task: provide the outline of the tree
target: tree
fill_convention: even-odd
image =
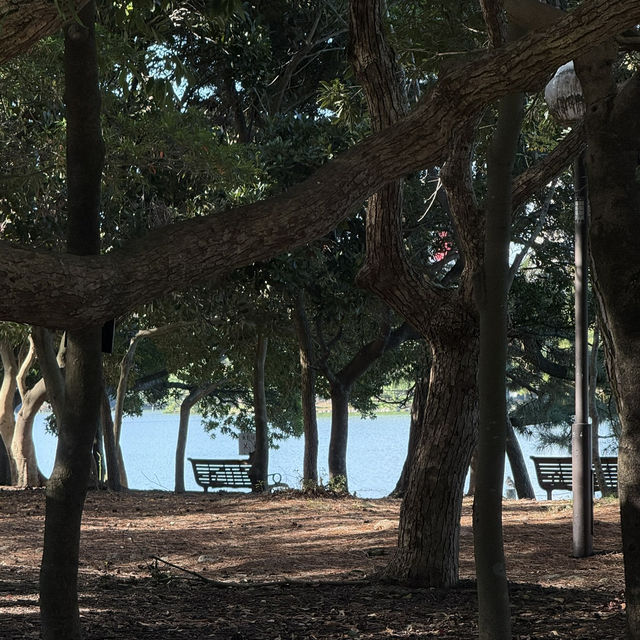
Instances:
[[[538,82],[569,55],[577,55],[639,20],[640,9],[630,0],[611,3],[593,0],[549,31],[553,46],[548,38],[535,34],[499,52],[480,56],[479,62],[463,64],[441,77],[413,114],[328,165],[307,182],[273,201],[244,207],[238,211],[178,224],[153,233],[103,257],[55,255],[5,245],[0,270],[5,273],[7,286],[0,308],[3,317],[70,327],[70,366],[66,380],[67,396],[83,402],[73,403],[73,408],[85,409],[89,426],[93,420],[90,394],[78,395],[82,387],[77,372],[79,362],[99,362],[95,349],[95,330],[83,330],[150,298],[202,279],[223,275],[239,265],[247,264],[325,233],[347,214],[348,210],[380,187],[383,182],[400,177],[410,170],[440,162],[461,117],[471,116],[490,100]],[[77,561],[77,541],[83,494],[76,485],[73,501],[60,485],[59,506],[65,505],[74,516],[65,521],[51,504],[52,519],[48,517],[42,585],[51,587],[50,575],[57,562],[51,552],[54,531],[68,531],[68,546],[55,549],[63,570],[66,596],[76,588],[70,566]],[[84,438],[92,428],[80,429],[80,415],[66,405],[61,427],[58,470],[65,465],[75,479],[81,479],[89,445]],[[75,620],[64,637],[73,638],[77,634],[77,602],[60,598],[65,606],[48,609],[50,615],[62,610]],[[54,595],[43,588],[43,609],[47,609]],[[100,386],[93,367],[89,389]],[[84,147],[95,152],[101,145],[92,140]],[[44,294],[35,301],[30,292],[37,289]],[[171,247],[161,244],[171,232]],[[184,255],[197,255],[197,259],[186,260]],[[70,189],[70,203],[76,195]]]
[[[429,166],[441,161],[449,144],[449,134],[461,119],[476,113],[486,103],[508,93],[535,86],[568,57],[579,55],[637,22],[640,9],[630,0],[591,0],[547,30],[546,35],[535,33],[497,51],[477,56],[474,62],[463,63],[444,73],[411,114],[327,164],[306,181],[290,189],[286,195],[225,213],[172,225],[171,243],[166,243],[167,229],[152,231],[143,238],[130,241],[126,247],[102,256],[54,255],[5,244],[0,264],[9,284],[0,306],[0,317],[55,326],[79,327],[104,321],[144,301],[207,278],[219,277],[240,266],[304,243],[329,231],[358,203],[375,191],[381,183],[402,176],[413,169]],[[34,301],[25,292],[36,288],[44,294]],[[275,205],[278,212],[279,225],[270,225]],[[198,260],[185,260],[185,255],[198,255]],[[512,0],[518,5],[526,4],[526,0]],[[436,122],[438,131],[429,135]]]
[[[55,403],[59,433],[54,469],[47,485],[43,556],[40,575],[40,600],[42,636],[45,640],[78,640],[82,637],[77,596],[77,575],[81,518],[89,475],[91,451],[100,416],[102,389],[101,330],[100,324],[81,329],[71,329],[67,335],[66,369],[64,379],[49,369],[47,385],[60,401]],[[95,7],[91,2],[80,14],[81,23],[71,23],[65,30],[65,98],[67,109],[67,169],[68,251],[77,255],[98,254],[100,245],[99,221],[100,201],[100,187],[104,151],[100,125],[100,97],[98,89],[94,17]]]
[[[29,338],[29,350],[21,364],[16,380],[22,402],[16,419],[11,442],[11,456],[16,468],[15,484],[19,487],[42,486],[41,477],[37,464],[33,442],[32,433],[34,420],[37,413],[46,399],[47,392],[44,378],[40,378],[30,389],[27,385],[26,379],[35,358],[35,347],[32,339]]]
[[[637,336],[637,324],[639,297],[636,265],[640,242],[636,232],[640,198],[637,170],[640,132],[637,114],[640,103],[640,72],[632,67],[630,77],[618,88],[615,75],[615,65],[618,49],[617,43],[611,41],[576,60],[576,69],[583,88],[588,149],[586,156],[591,210],[590,238],[593,266],[593,281],[599,305],[609,374],[616,398],[622,427],[619,449],[619,490],[626,588],[628,633],[630,638],[640,638],[640,558],[636,539],[640,528],[640,439],[640,407],[637,394],[637,373],[640,360],[640,343]]]
[[[448,170],[440,172],[455,221],[465,267],[457,288],[446,289],[422,273],[411,262],[403,247],[401,225],[402,204],[400,183],[388,186],[369,203],[367,222],[367,255],[358,279],[404,316],[426,338],[431,350],[431,369],[427,404],[420,414],[425,422],[420,428],[407,488],[401,510],[398,547],[384,574],[392,579],[433,586],[451,586],[457,582],[457,555],[462,489],[476,435],[477,391],[475,377],[478,343],[476,314],[472,296],[472,279],[480,263],[481,247],[474,238],[482,237],[477,217],[469,216],[473,201],[459,184],[467,185],[471,150],[470,137],[476,128],[474,121],[456,141],[446,166]],[[365,89],[374,126],[386,132],[406,108],[400,71],[383,34],[381,7],[380,3],[352,2],[351,9],[354,66]],[[460,444],[455,448],[448,446],[452,440]]]
[[[424,420],[412,462],[413,466],[402,507],[398,548],[384,574],[393,579],[438,586],[454,584],[457,579],[457,540],[463,483],[474,446],[477,405],[476,371],[479,324],[475,304],[484,280],[484,254],[485,216],[477,204],[471,177],[471,163],[477,119],[471,118],[458,128],[448,160],[440,172],[440,179],[446,190],[449,209],[453,222],[451,233],[456,242],[459,262],[440,282],[424,276],[425,267],[410,260],[401,235],[399,193],[387,189],[369,205],[367,257],[359,279],[410,321],[429,343],[432,351],[431,379],[425,410],[419,413]],[[351,22],[354,33],[356,66],[366,90],[374,121],[378,124],[392,122],[402,100],[397,79],[401,76],[383,39],[381,22],[370,18],[380,12],[367,10],[366,3],[354,3]],[[521,205],[532,190],[563,168],[568,159],[563,154],[571,145],[562,145],[563,149],[547,157],[535,171],[524,172],[513,190],[513,207]],[[504,399],[495,406],[503,412],[497,427],[504,434],[506,415]],[[502,481],[490,491],[501,495]],[[452,440],[460,444],[454,449],[448,446]],[[511,277],[506,268],[505,283]],[[459,273],[457,286],[451,287]],[[501,466],[490,465],[499,472]]]
[[[507,408],[506,401],[507,331],[507,300],[509,288],[509,253],[511,238],[512,196],[512,175],[524,109],[524,97],[519,93],[502,98],[498,107],[498,116],[487,159],[487,191],[485,202],[484,256],[479,281],[474,291],[479,313],[479,359],[478,363],[479,419],[478,453],[473,518],[479,617],[479,637],[483,640],[509,640],[511,636],[510,606],[502,532],[502,489],[504,477]],[[491,2],[482,2],[492,45],[501,47],[505,37],[501,14]]]
[[[176,449],[175,472],[175,482],[174,491],[177,493],[185,493],[184,480],[185,448],[187,439],[189,418],[191,410],[195,404],[215,390],[216,384],[212,383],[207,385],[191,389],[180,405],[180,419]]]
[[[267,356],[268,338],[262,332],[258,331],[254,364],[253,396],[254,418],[254,424],[256,440],[256,446],[251,458],[251,468],[249,474],[254,492],[263,492],[267,490],[268,484],[268,473],[269,447],[267,405],[265,389],[265,364]]]
[[[0,388],[0,435],[4,449],[2,457],[6,464],[4,482],[11,484],[16,480],[17,472],[15,460],[11,454],[12,443],[15,430],[15,398],[18,387],[18,377],[19,367],[12,341],[7,337],[0,340],[0,354],[2,362],[3,373],[2,384]]]
[[[416,336],[415,331],[369,293],[354,286],[355,277],[362,259],[364,226],[358,215],[323,240],[321,250],[311,246],[302,255],[294,254],[297,268],[305,276],[293,275],[291,286],[303,287],[308,301],[306,312],[311,316],[310,338],[314,338],[316,344],[314,364],[323,377],[319,380],[319,394],[331,399],[331,432],[328,461],[329,478],[332,486],[342,491],[348,491],[347,457],[349,405],[364,413],[370,413],[374,405],[373,398],[380,395],[392,371],[402,368],[390,354],[397,354],[402,344]]]
[[[304,292],[300,290],[297,294],[293,306],[293,319],[299,346],[299,353],[301,373],[301,401],[304,431],[303,478],[303,488],[312,488],[318,484],[318,431],[316,411],[316,374],[314,364],[314,349],[311,331],[305,306]]]

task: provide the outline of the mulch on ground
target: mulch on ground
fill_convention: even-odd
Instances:
[[[171,493],[130,491],[119,495],[106,492],[89,492],[83,527],[80,574],[81,608],[87,640],[158,640],[305,640],[419,638],[470,638],[477,634],[477,611],[473,569],[471,503],[465,499],[461,538],[461,583],[455,590],[418,589],[380,583],[374,576],[389,560],[396,544],[399,501],[304,496],[295,491],[267,496],[189,493],[179,497]],[[512,594],[514,639],[548,638],[615,639],[624,637],[623,577],[618,508],[612,500],[596,504],[594,535],[596,554],[588,559],[571,558],[571,509],[567,502],[505,502],[505,540]],[[38,639],[37,582],[44,516],[44,491],[4,490],[0,492],[0,636],[3,640]]]

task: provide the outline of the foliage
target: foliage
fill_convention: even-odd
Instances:
[[[206,215],[282,192],[311,174],[313,170],[362,138],[370,127],[365,105],[346,60],[346,3],[340,1],[212,2],[178,3],[167,0],[135,0],[100,6],[99,40],[103,101],[103,131],[108,151],[104,173],[102,239],[105,253],[130,238],[177,220]],[[197,289],[159,301],[118,322],[116,355],[105,359],[107,384],[115,387],[119,361],[136,330],[166,324],[194,323],[158,340],[143,340],[138,347],[126,409],[138,413],[146,402],[168,401],[194,387],[219,378],[222,388],[201,405],[211,424],[226,428],[250,425],[252,351],[257,329],[269,331],[269,395],[273,421],[286,433],[298,431],[297,356],[290,315],[296,291],[306,291],[317,351],[332,371],[339,371],[362,346],[380,332],[381,304],[353,285],[364,253],[364,220],[360,212],[319,242],[238,273],[225,285]],[[41,41],[29,55],[0,69],[0,181],[5,186],[0,197],[1,237],[59,249],[65,236],[64,119],[60,37]],[[570,420],[570,390],[564,381],[540,372],[528,352],[532,346],[559,367],[571,367],[570,245],[571,241],[570,178],[566,174],[559,183],[546,223],[514,283],[510,304],[512,358],[509,373],[512,390],[528,390],[530,402],[518,411],[541,423]],[[469,0],[450,2],[392,2],[388,4],[389,36],[404,69],[411,99],[416,99],[443,69],[486,45],[479,5]],[[445,278],[456,262],[455,232],[437,186],[438,168],[409,176],[405,184],[405,243],[415,266],[438,282],[455,287],[455,278]],[[372,414],[385,385],[413,378],[419,355],[410,343],[372,366],[353,388],[350,401],[363,413]],[[552,149],[562,130],[549,116],[540,96],[529,98],[517,170],[531,166]],[[535,229],[543,197],[534,198],[513,218],[516,241],[525,242]],[[476,192],[484,192],[486,140],[495,115],[489,109],[479,130],[474,173]],[[163,371],[162,384],[136,392],[139,380]],[[637,55],[628,54],[620,73],[636,69]],[[610,404],[607,386],[602,386],[602,406]],[[328,388],[321,380],[318,391],[326,397]]]

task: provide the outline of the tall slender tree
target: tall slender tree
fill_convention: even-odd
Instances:
[[[53,389],[64,388],[64,393],[58,394],[63,400],[58,417],[59,432],[54,469],[47,485],[44,544],[40,578],[40,599],[42,634],[43,640],[79,640],[82,636],[78,606],[77,579],[81,517],[89,477],[91,452],[100,417],[102,385],[101,326],[92,325],[85,328],[69,330],[67,337],[66,375],[63,379],[50,374],[47,384]],[[97,54],[95,38],[95,4],[91,1],[78,15],[79,20],[68,25],[65,31],[65,49],[64,58],[67,135],[67,205],[68,223],[67,250],[74,255],[96,255],[100,249],[99,210],[104,146],[101,133]]]

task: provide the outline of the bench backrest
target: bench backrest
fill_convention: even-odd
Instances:
[[[545,488],[550,485],[554,488],[561,489],[571,490],[572,474],[572,465],[571,458],[547,457],[537,457],[531,456],[534,463],[538,480],[541,487]]]
[[[616,489],[618,485],[618,464],[617,457],[601,457],[600,459],[602,471],[606,485],[611,488]],[[596,480],[596,486],[597,484],[597,478]]]
[[[236,460],[218,460],[190,459],[193,467],[195,477],[198,484],[205,485],[212,487],[244,487],[251,488],[252,486],[248,473],[251,466],[248,462]]]
[[[572,461],[571,457],[541,457],[531,456],[534,463],[539,484],[543,488],[548,488],[572,490]],[[600,460],[605,482],[608,487],[612,489],[617,489],[618,478],[617,461],[617,457],[601,457]],[[596,491],[600,489],[596,477],[594,475],[594,487]]]

